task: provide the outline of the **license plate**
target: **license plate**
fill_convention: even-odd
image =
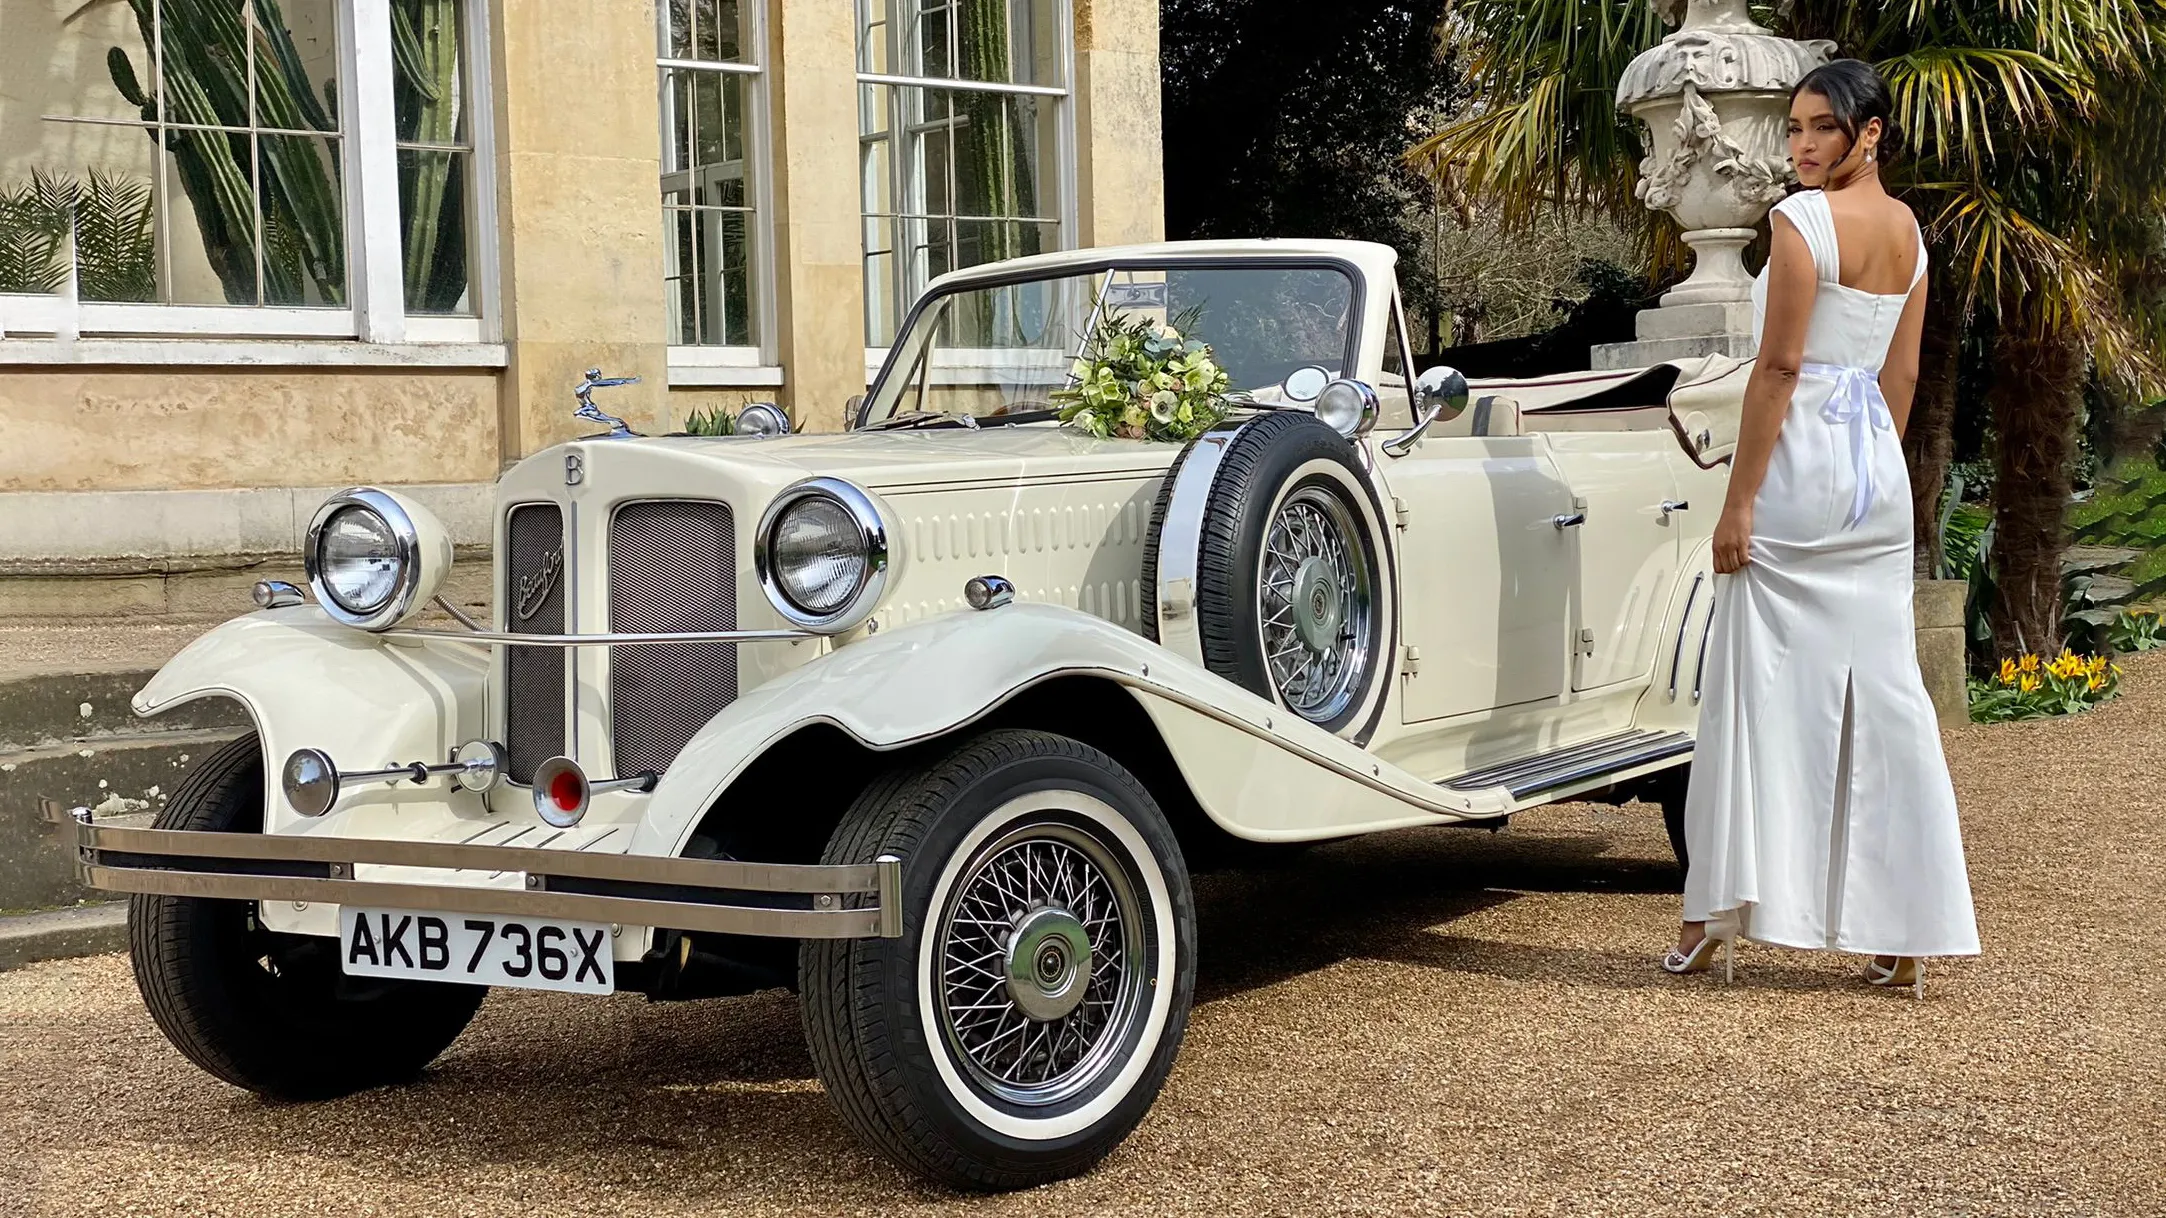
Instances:
[[[594,994],[610,994],[614,988],[609,925],[567,921],[342,907],[340,915],[341,962],[346,975],[402,978]]]

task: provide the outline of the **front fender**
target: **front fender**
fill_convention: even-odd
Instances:
[[[247,707],[262,741],[266,764],[266,831],[279,832],[303,819],[285,804],[276,778],[279,761],[301,746],[324,749],[344,768],[367,768],[419,760],[439,763],[456,744],[484,735],[488,657],[482,649],[435,641],[389,639],[335,623],[313,604],[256,612],[221,624],[192,642],[163,667],[131,701],[136,714],[151,717],[185,703],[208,697],[229,697]],[[448,797],[442,785],[385,784],[358,789],[342,799],[340,811],[357,835],[373,835],[358,821],[397,813],[400,801],[421,800],[441,806]],[[479,796],[456,793],[477,802],[473,814],[480,815]]]
[[[1503,792],[1452,792],[1408,773],[1111,622],[1054,604],[1019,603],[989,611],[952,613],[872,636],[813,660],[739,698],[692,738],[662,779],[633,838],[633,853],[680,855],[695,828],[737,775],[776,742],[813,723],[835,726],[869,749],[892,750],[934,738],[975,721],[1021,690],[1056,677],[1079,674],[1113,680],[1141,701],[1205,812],[1230,832],[1250,839],[1300,839],[1496,813],[1509,802]]]

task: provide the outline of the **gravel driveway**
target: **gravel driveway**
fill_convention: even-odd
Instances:
[[[1203,878],[1200,998],[1187,1044],[1157,1108],[1125,1146],[1091,1176],[1020,1196],[964,1199],[926,1188],[858,1148],[827,1108],[784,994],[676,1006],[500,992],[422,1083],[314,1106],[271,1106],[187,1067],[149,1025],[120,956],[61,962],[0,975],[0,1214],[97,1214],[753,1214],[927,1211],[1045,1215],[1414,1212],[1504,1214],[2166,1214],[2166,990],[2160,971],[2166,820],[2166,655],[2130,662],[2126,695],[2107,709],[2066,722],[1959,728],[1945,737],[1959,788],[1987,956],[1933,969],[1924,1003],[1863,987],[1854,960],[1748,946],[1737,985],[1660,974],[1653,963],[1674,927],[1676,877],[1653,809],[1570,806],[1528,814],[1503,833],[1423,829],[1319,848],[1282,868]]]

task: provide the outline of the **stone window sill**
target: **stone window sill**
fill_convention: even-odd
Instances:
[[[308,368],[369,367],[502,368],[508,360],[502,343],[371,343],[356,341],[228,341],[168,338],[55,340],[0,338],[0,367],[73,366],[123,366]]]

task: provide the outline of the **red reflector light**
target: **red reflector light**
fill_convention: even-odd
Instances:
[[[571,770],[564,770],[553,776],[549,782],[548,793],[550,800],[560,809],[566,812],[576,811],[583,803],[585,795],[585,784],[580,774]]]
[[[536,813],[547,823],[560,828],[568,828],[578,823],[587,810],[590,787],[585,775],[573,760],[561,756],[548,759],[535,768],[531,794]]]

